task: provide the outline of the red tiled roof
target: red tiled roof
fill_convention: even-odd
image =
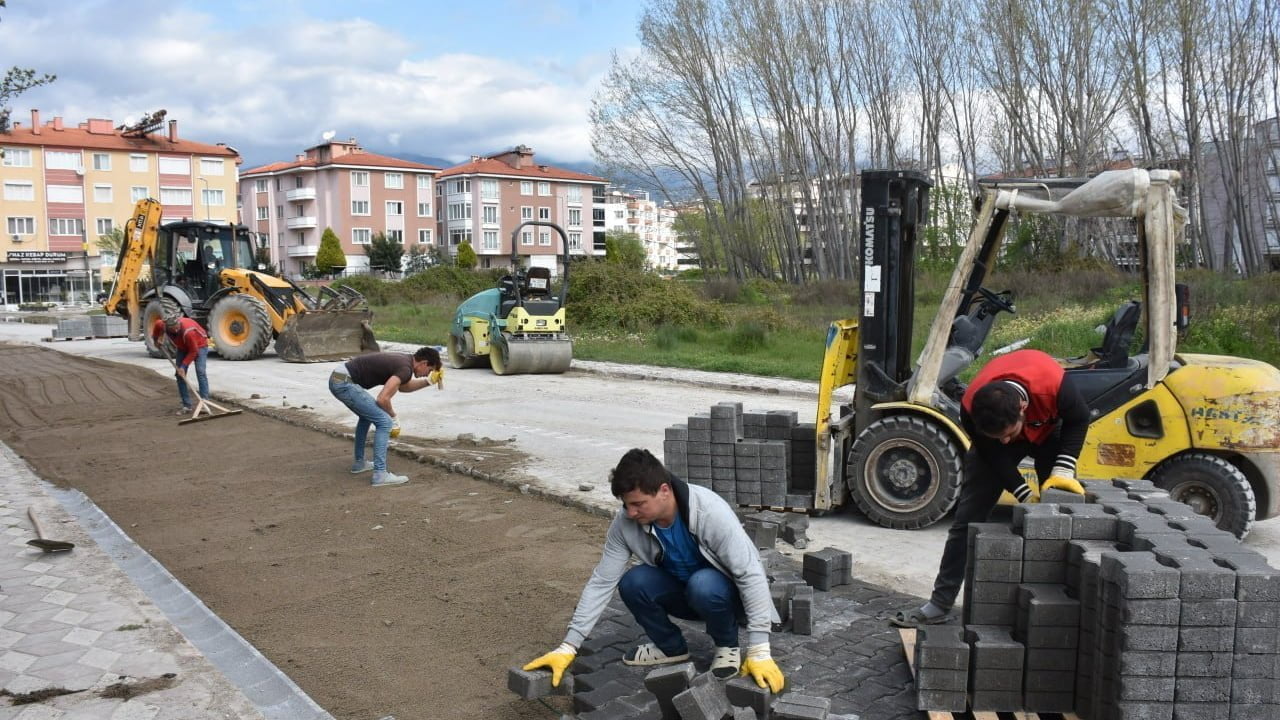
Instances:
[[[464,174],[514,176],[552,180],[575,180],[596,183],[607,183],[606,179],[592,175],[546,165],[534,165],[524,168],[516,168],[500,160],[488,157],[447,168],[437,176],[441,178]]]
[[[362,151],[345,154],[324,163],[311,159],[297,161],[273,163],[253,168],[242,172],[241,177],[256,174],[274,173],[297,168],[312,168],[336,165],[351,165],[371,167],[384,167],[417,170],[441,170],[438,167]]]
[[[47,125],[42,125],[40,134],[35,134],[30,126],[12,127],[8,133],[0,133],[0,144],[12,145],[115,150],[133,152],[161,152],[216,156],[238,157],[238,153],[225,145],[215,145],[180,139],[175,142],[169,141],[165,133],[159,132],[140,137],[122,137],[117,130],[111,134],[90,133],[86,128],[66,127],[58,131]]]

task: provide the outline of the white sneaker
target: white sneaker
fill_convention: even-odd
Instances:
[[[739,673],[741,664],[739,647],[717,647],[710,667],[711,671],[716,678],[725,680],[733,678]]]
[[[380,473],[375,472],[371,481],[371,486],[375,487],[379,487],[403,484],[408,482],[408,477],[384,471]]]
[[[374,464],[370,460],[357,463],[353,463],[350,469],[350,474],[358,474],[371,471],[374,469]]]
[[[639,646],[624,656],[623,664],[633,666],[650,666],[668,664],[688,660],[690,656],[688,652],[679,655],[669,656],[650,642]]]

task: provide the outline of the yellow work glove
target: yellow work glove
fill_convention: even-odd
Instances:
[[[392,438],[398,438],[401,432],[401,427],[398,420],[394,420],[393,425],[390,431],[389,436]]]
[[[429,383],[436,385],[438,390],[443,390],[443,384],[444,368],[442,365],[440,368],[431,372],[428,376]]]
[[[785,683],[784,675],[771,656],[770,647],[768,642],[751,646],[747,649],[747,656],[741,666],[741,675],[745,676],[750,675],[761,688],[769,688],[772,693],[777,694],[783,690]]]
[[[1061,474],[1054,473],[1042,484],[1042,490],[1056,489],[1081,495],[1085,495],[1085,490],[1081,483],[1075,479]]]
[[[558,687],[563,674],[576,657],[576,648],[567,643],[562,643],[558,648],[539,657],[523,666],[523,670],[529,671],[541,668],[551,669],[552,673],[552,687]]]

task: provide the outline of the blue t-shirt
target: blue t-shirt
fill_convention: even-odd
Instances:
[[[674,577],[683,582],[687,582],[690,576],[698,570],[710,566],[700,552],[693,537],[677,511],[674,521],[670,527],[663,528],[654,523],[653,528],[663,547],[662,567]]]

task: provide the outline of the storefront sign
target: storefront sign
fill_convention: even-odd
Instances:
[[[69,254],[65,252],[41,251],[7,251],[7,262],[11,263],[30,264],[53,264],[66,262]]]

